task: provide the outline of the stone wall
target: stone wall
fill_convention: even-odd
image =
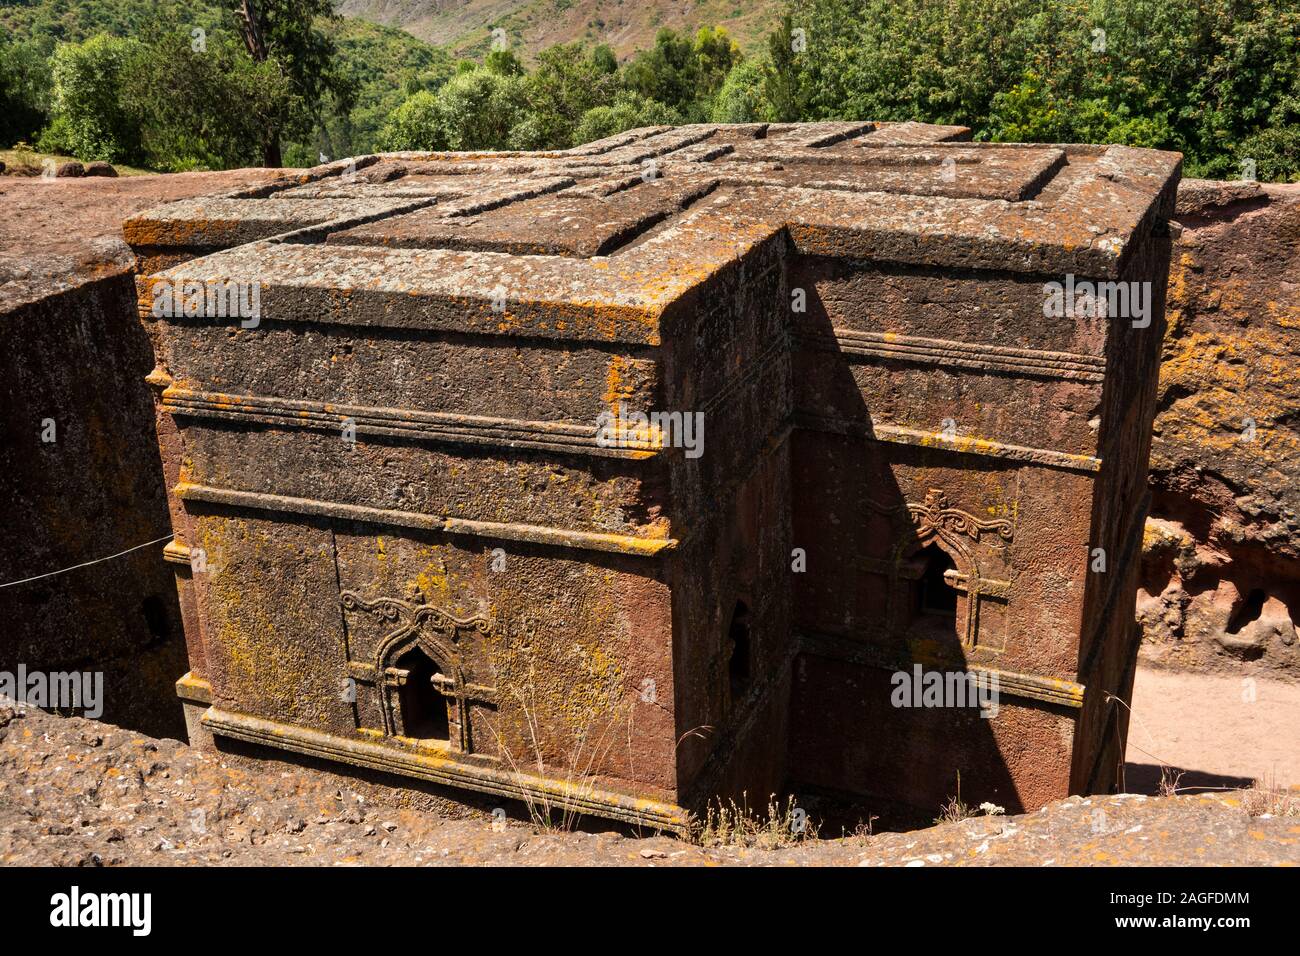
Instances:
[[[156,436],[152,397],[144,380],[154,365],[152,346],[134,313],[133,256],[121,236],[122,217],[158,202],[267,179],[274,171],[244,170],[227,173],[75,180],[0,177],[0,322],[5,347],[0,351],[0,499],[5,502],[0,562],[1,670],[103,672],[103,719],[157,735],[181,736],[185,726],[172,688],[186,661],[174,576],[163,560],[162,542],[89,566],[19,584],[12,583],[111,555],[169,534],[170,525]]]
[[[1168,318],[1152,457],[1152,516],[1147,527],[1137,613],[1145,632],[1143,659],[1158,665],[1300,678],[1300,435],[1300,186],[1184,181],[1179,193],[1177,234],[1169,285]]]

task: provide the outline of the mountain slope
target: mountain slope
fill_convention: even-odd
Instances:
[[[500,27],[526,58],[538,50],[556,43],[582,40],[589,44],[608,43],[621,58],[652,45],[656,31],[662,27],[693,30],[702,25],[722,25],[748,51],[757,47],[780,15],[781,0],[342,0],[337,7],[342,14],[402,28],[420,38],[444,46],[457,55],[478,55],[489,49],[492,28]]]

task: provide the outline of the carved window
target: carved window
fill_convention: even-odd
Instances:
[[[931,543],[922,549],[917,556],[920,573],[917,586],[917,610],[920,614],[955,623],[957,610],[957,593],[951,581],[957,570],[953,559],[938,544]]]
[[[886,603],[880,629],[895,636],[917,628],[932,638],[953,635],[966,649],[978,646],[997,652],[1004,646],[1004,609],[1010,595],[1010,581],[983,576],[980,564],[991,559],[997,566],[1013,536],[1013,526],[1009,519],[981,517],[952,505],[943,490],[930,488],[923,501],[889,505],[868,500],[867,505],[880,514],[894,516],[900,532],[888,558],[864,558],[863,570],[887,578]],[[984,628],[986,640],[981,640],[981,620],[993,626]]]
[[[400,718],[400,731],[403,736],[422,741],[450,741],[450,722],[448,712],[448,699],[443,695],[442,688],[447,679],[439,666],[418,645],[397,659],[396,666],[402,682],[398,694],[398,706]]]
[[[345,613],[363,613],[379,619],[389,629],[378,641],[370,660],[349,660],[349,674],[357,684],[358,706],[364,698],[368,706],[358,709],[358,729],[466,753],[474,753],[473,711],[496,708],[496,688],[477,683],[468,671],[464,647],[467,641],[480,640],[490,632],[490,621],[484,616],[461,618],[421,601],[390,598],[366,599],[351,591],[342,591],[341,600]],[[360,713],[377,714],[383,726],[371,728],[361,723]]]

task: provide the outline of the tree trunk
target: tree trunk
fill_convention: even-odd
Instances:
[[[263,166],[271,168],[279,168],[283,165],[282,160],[280,141],[278,135],[273,135],[264,147],[264,161]]]
[[[238,20],[239,29],[251,58],[256,62],[261,63],[267,59],[268,53],[263,36],[261,20],[258,12],[252,0],[243,0]]]

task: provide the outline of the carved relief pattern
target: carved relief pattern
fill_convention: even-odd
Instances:
[[[940,489],[929,489],[923,504],[908,503],[907,509],[922,537],[941,531],[967,536],[978,542],[983,533],[996,533],[1002,540],[1012,541],[1013,530],[1012,523],[1005,519],[981,519],[970,513],[951,506],[947,494]]]
[[[946,492],[931,487],[922,503],[909,502],[892,507],[867,498],[868,507],[880,514],[906,516],[914,528],[915,537],[901,537],[895,542],[889,561],[873,561],[866,564],[866,571],[885,575],[889,580],[884,630],[897,636],[906,630],[906,620],[900,597],[904,588],[902,569],[903,560],[918,540],[924,542],[934,538],[940,539],[954,559],[958,571],[952,586],[967,597],[965,620],[958,624],[962,642],[968,649],[978,645],[981,604],[990,597],[1004,603],[1009,597],[1010,582],[982,578],[979,556],[963,539],[978,543],[984,535],[995,535],[1000,541],[1009,542],[1013,540],[1013,523],[1007,519],[983,519],[967,511],[953,506]]]
[[[458,617],[443,609],[424,603],[415,596],[407,600],[389,597],[366,599],[350,589],[340,592],[341,605],[345,612],[365,613],[393,626],[379,640],[371,661],[361,663],[370,677],[356,676],[359,683],[375,685],[379,690],[384,735],[398,735],[397,693],[406,680],[406,673],[395,666],[398,659],[413,647],[419,647],[438,666],[440,673],[433,680],[434,689],[447,700],[451,744],[462,752],[473,752],[473,742],[470,723],[471,705],[496,706],[496,689],[474,683],[466,672],[461,642],[468,635],[489,635],[492,631],[492,622],[484,615]]]

